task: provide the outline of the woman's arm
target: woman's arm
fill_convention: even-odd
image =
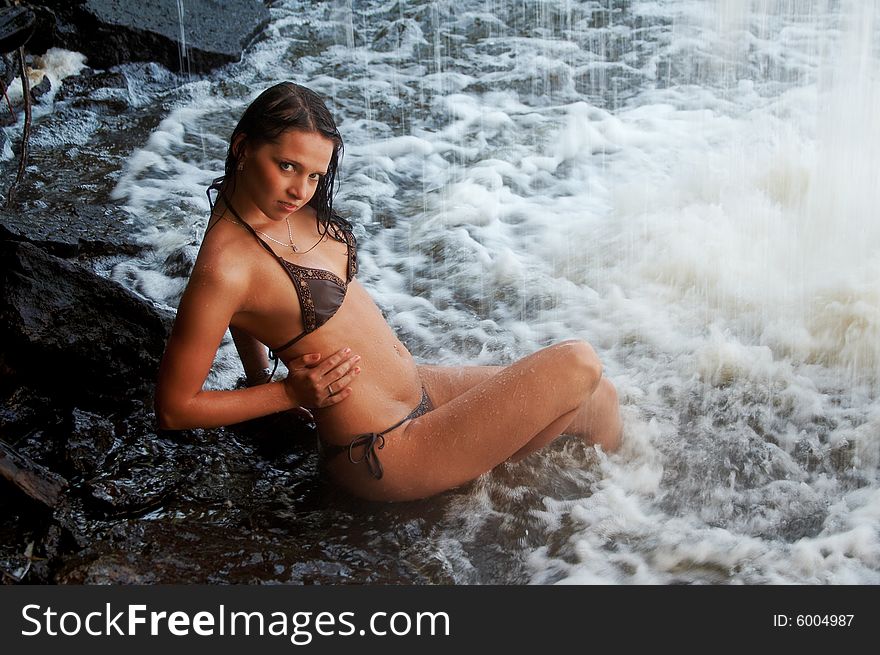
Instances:
[[[326,407],[345,400],[352,392],[350,385],[361,371],[356,365],[360,358],[345,348],[326,358],[317,353],[302,356],[291,362],[287,379],[244,389],[225,391],[204,391],[203,386],[231,318],[240,307],[247,288],[246,276],[228,267],[197,266],[181,299],[175,322],[160,367],[155,400],[157,420],[162,429],[182,429],[228,425],[301,406],[312,408]]]
[[[229,329],[244,369],[248,385],[253,386],[268,382],[271,371],[266,346],[243,330],[230,326]]]
[[[286,384],[279,382],[235,391],[206,391],[202,389],[230,320],[239,307],[246,289],[246,277],[231,267],[197,266],[181,299],[175,322],[160,366],[156,394],[156,413],[159,426],[164,429],[180,429],[226,425],[293,408],[299,404]]]

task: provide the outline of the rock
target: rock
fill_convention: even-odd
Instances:
[[[198,248],[192,244],[187,244],[176,249],[169,254],[164,261],[162,267],[163,272],[169,277],[178,278],[188,278],[193,270],[198,253]]]
[[[149,511],[157,509],[165,502],[179,482],[179,479],[169,481],[158,476],[146,466],[139,466],[128,471],[127,477],[106,477],[90,480],[83,486],[89,495],[88,504],[92,511],[101,513],[106,517],[139,516]]]
[[[132,256],[140,252],[141,247],[131,242],[131,230],[128,216],[120,209],[112,205],[86,204],[72,197],[69,203],[58,202],[48,212],[44,202],[26,202],[14,210],[0,210],[0,238],[33,243],[51,254],[62,257]],[[39,220],[34,220],[34,216],[39,216]]]
[[[4,91],[9,88],[9,86],[17,75],[19,67],[17,58],[9,54],[0,53],[0,91]]]
[[[51,429],[64,423],[63,414],[52,399],[40,394],[29,388],[21,386],[12,386],[8,389],[4,389],[0,403],[0,432],[5,440],[11,443],[17,443],[21,440],[42,430]],[[7,383],[11,382],[13,375],[12,371],[4,371],[0,376]],[[40,458],[38,453],[37,458],[44,462],[46,457]],[[31,457],[34,453],[28,452]]]
[[[174,439],[157,434],[154,414],[141,405],[122,421],[115,437],[113,425],[104,419],[104,441],[107,455],[95,469],[95,475],[83,485],[87,509],[107,517],[136,516],[159,507],[177,488],[189,473],[190,465],[179,460],[185,458],[184,451]],[[95,426],[102,423],[101,418],[92,416],[88,418]],[[99,446],[92,450],[100,458]]]
[[[57,101],[67,100],[74,97],[88,97],[100,89],[122,89],[127,90],[127,81],[124,75],[118,72],[97,72],[90,68],[86,68],[78,74],[65,78],[56,98]]]
[[[428,44],[417,21],[408,18],[394,21],[380,28],[373,40],[373,49],[380,52],[391,52],[406,48],[412,48],[416,46]]]
[[[12,125],[16,122],[17,117],[6,102],[5,94],[16,77],[19,71],[18,58],[10,54],[4,54],[0,53],[0,127],[6,127]],[[0,154],[7,146],[7,138],[5,133],[0,132]]]
[[[102,466],[115,442],[115,431],[113,423],[105,417],[78,409],[74,409],[71,413],[71,422],[70,431],[66,444],[66,456],[69,466],[79,474],[91,474]]]
[[[42,3],[49,10],[38,19],[46,23],[43,34],[52,33],[52,41],[40,40],[40,47],[58,46],[81,52],[87,56],[90,67],[106,68],[132,61],[152,61],[160,63],[172,70],[184,72],[203,72],[240,59],[241,53],[269,22],[269,12],[264,3],[257,0],[186,0],[182,5],[183,15],[179,15],[178,4],[169,0],[140,0],[136,2],[121,2],[117,0],[52,0]]]
[[[51,83],[47,75],[43,75],[42,80],[38,84],[31,87],[30,90],[31,98],[37,103],[40,99],[40,98],[50,91],[51,87]]]
[[[110,554],[109,555],[73,558],[61,568],[53,582],[58,584],[95,585],[101,584],[124,585],[138,585],[152,584],[158,582],[155,575],[150,572],[139,571],[135,563],[127,560],[134,560],[138,559],[136,555]]]
[[[27,43],[34,31],[36,25],[34,12],[24,7],[19,6],[0,8],[0,53],[14,52]]]
[[[118,411],[135,399],[151,403],[156,372],[170,328],[171,318],[117,283],[100,277],[85,269],[45,253],[31,244],[6,240],[0,243],[0,337],[3,363],[21,384],[27,384],[68,404],[88,410],[100,408]]]

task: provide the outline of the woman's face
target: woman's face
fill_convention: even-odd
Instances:
[[[280,220],[306,205],[312,198],[322,176],[326,174],[334,149],[333,141],[319,133],[296,130],[284,131],[275,141],[255,145],[245,142],[243,153],[239,161],[245,167],[236,173],[237,181],[234,198],[237,207],[241,206],[240,212],[251,214],[256,209],[271,220]]]

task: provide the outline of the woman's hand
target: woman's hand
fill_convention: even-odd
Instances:
[[[352,392],[350,385],[362,370],[355,364],[362,358],[358,355],[352,355],[350,348],[344,348],[322,361],[322,356],[318,353],[306,354],[291,361],[288,366],[289,372],[285,382],[288,393],[298,405],[308,408],[321,408],[331,406],[347,398]]]

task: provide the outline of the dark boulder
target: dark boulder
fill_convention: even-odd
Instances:
[[[61,414],[54,411],[52,400],[20,386],[13,385],[0,391],[3,401],[0,405],[0,432],[7,441],[13,443],[42,426],[60,422]],[[0,381],[8,382],[12,372],[4,370],[0,374]]]
[[[43,75],[42,80],[36,85],[30,87],[30,94],[32,99],[37,102],[47,93],[51,90],[51,83],[47,75]]]
[[[70,431],[67,439],[65,452],[68,465],[75,472],[85,475],[91,474],[102,466],[116,441],[114,425],[110,420],[102,416],[74,408],[70,416]]]
[[[127,91],[127,79],[121,72],[111,71],[98,72],[88,67],[77,74],[64,79],[56,98],[57,102],[72,99],[87,98],[96,92],[106,94],[106,89],[117,89]]]
[[[10,238],[17,241],[26,241],[38,246],[53,255],[66,258],[77,257],[132,256],[140,252],[141,247],[132,242],[129,217],[119,208],[113,205],[88,204],[75,197],[56,201],[48,211],[45,201],[26,202],[12,210],[0,210],[0,239]]]
[[[72,406],[88,409],[118,410],[135,399],[152,403],[155,376],[172,319],[117,283],[98,276],[83,268],[48,254],[27,242],[0,241],[0,337],[2,362],[19,384],[27,384],[44,393],[64,399]]]
[[[184,72],[203,72],[240,59],[241,53],[269,22],[269,13],[265,3],[255,0],[185,0],[182,16],[174,0],[140,0],[136,3],[117,0],[50,0],[44,3],[44,13],[38,13],[38,20],[44,25],[34,38],[43,50],[52,46],[64,47],[85,54],[91,67],[106,68],[133,61],[152,61],[160,63],[172,70]]]
[[[0,127],[4,127],[12,125],[16,122],[17,118],[15,114],[9,107],[6,102],[5,97],[6,93],[19,71],[18,59],[14,56],[0,53],[0,104]],[[5,133],[0,133],[0,153],[6,146],[6,138]]]
[[[6,91],[18,73],[19,67],[17,58],[10,54],[6,54],[0,53],[0,91]]]
[[[28,42],[36,27],[36,18],[34,12],[24,7],[18,6],[14,7],[0,7],[0,53],[6,53],[15,51]]]

